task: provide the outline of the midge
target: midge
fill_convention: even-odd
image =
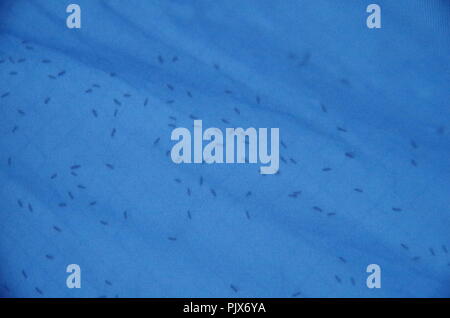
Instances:
[[[225,159],[224,156],[224,139],[222,131],[218,128],[212,127],[206,129],[203,133],[202,120],[194,120],[193,149],[193,161],[192,158],[192,150],[191,133],[189,129],[181,127],[173,129],[171,136],[171,141],[179,141],[173,147],[171,151],[171,157],[173,162],[178,164],[183,163],[200,163],[205,162],[209,164],[216,163],[246,163],[246,145],[248,145],[248,163],[257,163],[259,154],[259,162],[268,165],[260,167],[260,174],[275,174],[279,168],[279,128],[270,128],[270,155],[269,153],[267,128],[258,128],[258,134],[256,129],[252,127],[245,130],[242,128],[226,128],[225,135]],[[209,142],[203,149],[203,141],[209,141]]]

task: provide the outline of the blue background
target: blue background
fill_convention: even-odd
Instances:
[[[450,297],[450,68],[450,1],[376,0],[382,9],[382,29],[366,28],[368,1],[291,1],[208,1],[80,0],[82,29],[66,28],[66,1],[1,0],[0,13],[0,296],[8,297]],[[280,127],[280,174],[260,176],[259,165],[176,165],[170,160],[171,132],[174,127],[192,127],[194,117],[202,119],[204,127]],[[366,288],[366,266],[375,263],[382,267],[382,289]],[[66,288],[66,266],[73,263],[81,265],[81,289]]]

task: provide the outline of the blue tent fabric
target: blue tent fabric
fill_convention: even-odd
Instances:
[[[214,1],[76,0],[81,8],[82,29],[67,29],[67,1],[45,0],[1,0],[0,11],[0,296],[8,297],[450,297],[450,23],[449,1],[376,0],[382,9],[382,29],[366,28],[368,1],[305,1]],[[256,164],[175,164],[170,158],[172,128],[192,128],[195,117],[202,120],[204,127],[280,128],[280,168],[278,174],[262,176]],[[69,289],[66,284],[68,264],[78,264],[81,269],[81,288]],[[378,264],[381,269],[381,288],[367,288],[367,265]]]

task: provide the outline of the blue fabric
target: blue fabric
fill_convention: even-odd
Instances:
[[[448,297],[450,293],[450,102],[449,1],[377,0],[382,9],[382,29],[367,29],[367,1],[227,1],[80,0],[82,29],[66,28],[66,0],[1,0],[0,9],[0,294],[4,297]],[[281,141],[279,174],[262,176],[256,164],[174,164],[168,154],[174,143],[169,137],[174,126],[192,128],[194,118],[202,119],[204,127],[279,127]],[[368,264],[381,266],[381,289],[369,289],[366,284]],[[68,289],[66,265],[81,266],[81,289]]]

